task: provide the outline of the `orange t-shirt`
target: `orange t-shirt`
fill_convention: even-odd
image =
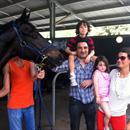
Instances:
[[[33,80],[30,73],[30,63],[29,61],[25,61],[24,59],[23,63],[24,61],[24,66],[22,67],[18,67],[16,63],[12,60],[9,61],[10,72],[11,88],[10,94],[9,95],[8,104],[8,108],[16,109],[30,107],[28,106],[34,105],[33,92]]]

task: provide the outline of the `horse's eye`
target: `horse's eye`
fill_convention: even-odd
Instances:
[[[32,32],[32,28],[28,25],[24,24],[22,24],[21,31],[24,33],[28,34]]]
[[[37,32],[32,32],[31,34],[32,38],[36,39],[37,37]]]

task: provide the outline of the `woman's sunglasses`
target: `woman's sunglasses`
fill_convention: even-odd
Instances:
[[[128,57],[122,56],[119,57],[117,57],[117,60],[119,60],[119,59],[123,61]]]

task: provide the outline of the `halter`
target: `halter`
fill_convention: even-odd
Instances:
[[[35,53],[39,55],[36,59],[36,62],[39,58],[40,56],[42,59],[40,63],[41,65],[44,61],[44,60],[48,58],[48,56],[44,54],[43,56],[44,51],[45,53],[47,49],[48,51],[48,47],[49,48],[53,45],[50,44],[45,48],[41,50],[38,49],[34,44],[30,44],[26,42],[26,41],[22,39],[22,35],[23,35],[21,31],[19,29],[15,21],[13,21],[12,24],[12,26],[15,32],[20,43],[20,45],[23,49],[25,47],[30,49],[31,50]]]

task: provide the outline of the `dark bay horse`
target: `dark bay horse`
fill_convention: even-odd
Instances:
[[[26,60],[30,60],[36,63],[42,64],[43,62],[46,66],[50,67],[53,67],[59,64],[63,61],[63,56],[58,49],[57,49],[44,38],[43,38],[33,25],[30,22],[29,24],[29,19],[30,13],[29,9],[24,9],[23,13],[21,16],[21,17],[14,21],[12,21],[0,27],[0,71],[2,68],[12,57],[17,56]]]

